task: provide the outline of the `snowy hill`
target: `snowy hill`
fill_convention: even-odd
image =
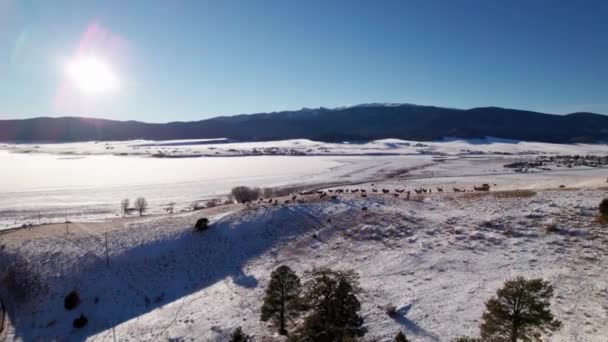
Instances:
[[[355,270],[361,275],[363,314],[369,332],[367,338],[388,341],[398,329],[405,329],[413,341],[447,341],[462,334],[475,335],[485,300],[507,279],[515,276],[542,277],[552,282],[557,290],[553,308],[565,326],[551,341],[602,341],[607,334],[606,302],[608,255],[608,233],[594,221],[595,207],[605,193],[600,190],[552,191],[532,192],[501,192],[481,194],[440,194],[426,195],[409,201],[389,195],[342,195],[336,200],[320,200],[315,197],[304,197],[303,203],[280,206],[256,205],[249,208],[229,206],[178,215],[114,221],[96,224],[70,224],[66,235],[64,224],[17,231],[2,235],[1,265],[16,264],[21,288],[37,289],[24,298],[17,296],[8,299],[12,324],[8,339],[107,340],[186,340],[223,341],[233,328],[239,325],[259,339],[273,337],[274,333],[259,321],[260,300],[271,269],[286,263],[300,274],[316,266]],[[73,289],[79,293],[82,302],[73,312],[63,309],[63,297]],[[201,233],[192,232],[193,223],[201,216],[212,217],[211,230]],[[84,313],[90,321],[84,329],[72,328],[72,319]],[[398,315],[392,319],[384,313],[387,305],[397,305]],[[105,233],[108,233],[109,268],[105,258]],[[556,223],[558,232],[548,234],[544,227]],[[388,182],[381,185],[392,189],[401,185]]]
[[[567,115],[553,115],[528,111],[493,107],[473,108],[467,110],[405,104],[372,104],[374,103],[330,109],[324,108],[219,117],[198,121],[187,122],[149,123],[130,121],[119,121],[74,117],[50,118],[37,118],[21,120],[0,120],[0,141],[11,142],[49,142],[106,141],[143,139],[158,140],[226,138],[244,141],[284,140],[289,139],[309,139],[329,142],[352,141],[367,141],[388,138],[396,138],[408,140],[435,140],[447,136],[457,136],[465,138],[476,138],[492,136],[508,139],[564,143],[604,141],[608,138],[608,116],[590,113],[575,113]]]

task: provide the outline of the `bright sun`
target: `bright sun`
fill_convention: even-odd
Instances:
[[[101,59],[95,56],[79,56],[69,62],[67,66],[67,75],[69,78],[78,89],[88,94],[99,94],[111,92],[117,90],[119,87],[119,80],[108,64]]]

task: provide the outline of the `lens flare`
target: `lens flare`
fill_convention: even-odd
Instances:
[[[108,64],[103,60],[96,56],[89,55],[85,56],[79,56],[70,61],[67,65],[66,70],[67,76],[76,88],[85,93],[90,94],[102,94],[116,91],[119,87],[119,79]]]

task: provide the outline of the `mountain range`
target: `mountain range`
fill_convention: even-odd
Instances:
[[[437,140],[445,137],[478,138],[489,136],[508,139],[561,143],[597,142],[608,141],[608,116],[594,113],[581,112],[564,115],[555,115],[530,111],[490,107],[466,109],[458,109],[406,104],[366,104],[349,107],[310,109],[218,117],[205,120],[186,122],[150,123],[134,121],[120,121],[79,117],[39,118],[11,120],[0,120],[0,142],[62,142],[127,140],[138,139],[161,140],[221,138],[243,141],[278,140],[302,138],[328,142],[351,141],[363,141],[390,138],[413,140]]]

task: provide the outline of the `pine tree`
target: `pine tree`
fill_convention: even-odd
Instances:
[[[296,317],[300,312],[300,304],[301,285],[300,280],[296,273],[287,266],[282,265],[271,273],[271,279],[267,287],[263,305],[261,311],[261,320],[264,321],[272,320],[278,327],[279,333],[283,335],[287,334],[286,326],[288,321]]]
[[[320,269],[309,272],[310,279],[306,284],[305,302],[308,306],[309,314],[305,319],[302,327],[298,332],[298,341],[329,342],[351,340],[364,335],[366,331],[363,327],[363,320],[359,313],[361,306],[357,296],[360,290],[358,286],[358,276],[352,271],[335,271],[328,269]]]
[[[519,340],[526,341],[541,341],[541,334],[548,334],[561,328],[561,322],[555,319],[550,310],[550,300],[553,295],[553,288],[549,283],[539,279],[526,280],[522,276],[506,282],[503,287],[497,291],[496,295],[486,302],[486,310],[482,316],[482,322],[480,326],[481,339],[485,341],[496,341],[515,342]]]
[[[599,218],[601,223],[608,223],[608,198],[604,198],[606,199],[603,199],[599,206],[599,214],[600,214]]]
[[[244,333],[243,332],[241,327],[237,327],[231,335],[230,342],[246,342],[250,341],[250,337]]]
[[[405,333],[402,332],[404,331],[399,331],[395,337],[394,340],[394,342],[408,342],[407,338],[406,337]]]

